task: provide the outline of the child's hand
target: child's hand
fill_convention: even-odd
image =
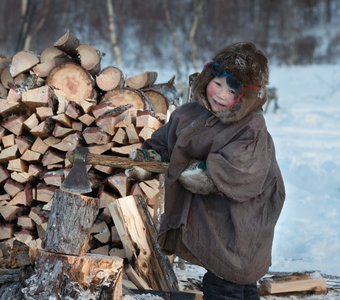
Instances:
[[[137,166],[132,166],[134,167],[125,170],[125,175],[128,177],[136,180],[139,181],[149,180],[153,178],[153,173],[142,168]]]
[[[162,161],[161,157],[155,150],[151,149],[137,149],[129,153],[129,158],[135,161],[157,161],[161,162]],[[152,172],[150,172],[140,167],[136,166],[133,167],[125,170],[125,173],[127,177],[140,181],[142,181],[152,179],[153,175]]]
[[[161,157],[155,150],[151,149],[137,149],[129,153],[130,160],[131,159],[135,161],[157,161],[161,162],[162,161]]]
[[[183,187],[193,193],[198,194],[207,195],[212,193],[216,193],[218,192],[216,187],[211,179],[207,174],[206,170],[207,168],[206,163],[202,161],[195,160],[190,163],[187,169],[182,172],[179,178],[179,182],[181,183]]]

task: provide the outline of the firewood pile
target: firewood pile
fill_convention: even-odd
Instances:
[[[79,249],[70,251],[71,241],[66,242],[62,251],[53,249],[51,239],[46,244],[48,227],[51,235],[58,224],[58,218],[49,223],[52,210],[67,217],[66,224],[70,232],[77,226],[65,207],[59,208],[74,196],[59,191],[60,186],[69,172],[72,164],[67,155],[79,146],[86,146],[91,154],[115,155],[125,157],[150,137],[152,133],[165,123],[178,99],[168,97],[174,90],[173,79],[163,84],[156,84],[157,72],[146,72],[125,78],[122,70],[113,66],[101,68],[102,53],[89,45],[80,43],[72,32],[67,32],[56,41],[53,46],[42,51],[39,56],[29,51],[18,52],[10,58],[0,58],[0,233],[0,267],[6,278],[18,278],[16,271],[34,265],[45,272],[35,273],[35,277],[47,276],[46,266],[55,266],[57,262],[64,266],[63,272],[79,274],[82,265],[88,264],[88,269],[106,270],[107,278],[122,278],[118,269],[122,267],[124,278],[128,278],[137,288],[165,290],[175,288],[176,284],[169,279],[173,274],[165,275],[159,270],[168,266],[155,243],[155,225],[162,210],[163,184],[163,175],[155,175],[150,180],[139,182],[128,178],[122,169],[98,165],[87,165],[87,173],[93,191],[88,195],[76,195],[76,201],[83,203],[97,203],[92,213],[95,218],[87,223],[91,225],[86,231],[84,225],[79,227],[79,232],[85,230],[84,237],[72,236],[78,241]],[[56,272],[52,284],[66,284]],[[32,286],[26,288],[26,293],[39,299]],[[73,277],[74,282],[86,282],[85,286],[91,290],[91,282]],[[113,265],[117,266],[116,274],[109,274]],[[0,284],[10,282],[0,275]],[[117,299],[119,292],[112,292]],[[119,258],[114,261],[108,257]]]

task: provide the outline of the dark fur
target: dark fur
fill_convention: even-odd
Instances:
[[[268,68],[268,60],[261,50],[257,49],[253,43],[245,42],[243,43],[237,43],[225,48],[213,57],[213,60],[218,62],[223,68],[223,69],[228,71],[243,83],[244,86],[251,85],[260,85],[262,88],[245,88],[243,97],[241,99],[241,104],[239,109],[233,112],[229,112],[216,113],[216,115],[222,122],[226,123],[238,121],[246,116],[250,113],[262,107],[267,98],[266,91],[266,86],[268,82],[269,73]],[[210,110],[210,106],[206,98],[206,87],[213,78],[213,76],[208,65],[198,76],[193,84],[193,98],[208,109]]]

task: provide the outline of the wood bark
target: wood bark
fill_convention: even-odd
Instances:
[[[94,198],[68,193],[57,189],[53,197],[53,201],[44,243],[44,249],[50,252],[61,253],[73,255],[83,255],[88,249],[88,244],[90,237],[90,230],[93,225],[98,212],[98,200]]]
[[[123,261],[121,258],[89,254],[82,256],[74,256],[51,253],[42,250],[38,253],[35,265],[35,272],[31,277],[26,280],[26,286],[23,290],[23,294],[30,299],[43,300],[52,298],[57,299],[65,299],[65,297],[72,295],[72,299],[84,299],[90,293],[93,299],[122,299],[122,279]]]

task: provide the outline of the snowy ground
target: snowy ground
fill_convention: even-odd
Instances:
[[[286,202],[280,219],[277,225],[273,248],[272,266],[269,272],[288,272],[319,271],[327,280],[328,286],[332,287],[334,275],[336,289],[330,291],[327,295],[278,297],[263,297],[263,299],[297,299],[326,300],[340,299],[340,138],[340,65],[328,65],[326,66],[280,67],[272,67],[270,75],[270,85],[277,88],[280,108],[275,114],[270,106],[266,117],[268,128],[273,137],[276,147],[278,161],[282,171],[286,187]],[[182,290],[189,283],[199,283],[204,273],[203,269],[188,264],[185,271],[175,268]]]

